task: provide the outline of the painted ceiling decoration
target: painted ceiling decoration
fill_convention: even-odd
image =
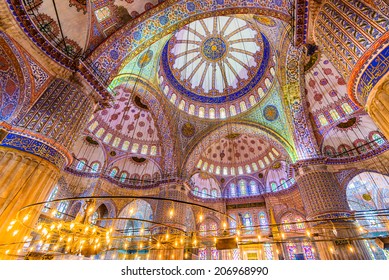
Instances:
[[[238,175],[253,173],[270,165],[280,156],[280,152],[265,139],[263,138],[250,135],[236,133],[232,133],[224,136],[206,148],[201,155],[197,167],[202,170],[217,175]]]
[[[255,26],[244,20],[232,17],[212,17],[193,22],[176,32],[165,46],[162,52],[159,75],[160,86],[167,98],[181,110],[198,117],[212,119],[224,118],[244,112],[259,102],[266,94],[272,85],[275,74],[274,65],[275,63],[269,42],[265,35]],[[208,106],[203,108],[204,104],[212,104],[212,107]]]

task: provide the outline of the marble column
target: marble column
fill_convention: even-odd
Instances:
[[[329,260],[336,259],[371,259],[365,244],[360,240],[356,240],[360,234],[359,234],[357,225],[351,214],[352,214],[348,204],[345,190],[341,188],[339,183],[334,174],[328,171],[326,164],[314,163],[309,164],[305,164],[296,169],[297,173],[296,179],[307,215],[309,226],[312,230],[312,237],[316,242],[317,247],[320,258]]]

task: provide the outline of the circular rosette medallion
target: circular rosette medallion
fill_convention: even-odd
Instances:
[[[275,62],[271,55],[270,43],[257,27],[244,20],[237,18],[223,16],[203,19],[190,23],[174,34],[162,50],[160,69],[160,86],[164,93],[179,109],[202,118],[224,118],[242,113],[259,102],[273,82],[273,75],[269,69],[273,67]]]

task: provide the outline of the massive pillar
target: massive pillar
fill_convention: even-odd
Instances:
[[[183,203],[179,203],[168,200],[159,200],[157,206],[155,216],[155,222],[168,226],[157,225],[151,228],[153,236],[157,241],[157,243],[154,247],[151,256],[152,259],[163,259],[168,260],[173,259],[180,260],[184,259],[184,249],[189,237],[184,235],[187,230],[187,205]],[[181,201],[186,201],[188,191],[183,184],[178,182],[176,183],[168,183],[162,186],[158,197],[163,198]]]
[[[94,102],[89,92],[84,88],[60,79],[54,79],[41,96],[29,110],[19,116],[10,123],[0,123],[0,220],[0,258],[15,258],[23,242],[24,238],[35,224],[43,205],[27,209],[18,216],[18,211],[24,207],[33,203],[46,200],[50,191],[57,181],[60,170],[66,165],[70,163],[72,158],[69,152],[74,140],[79,134],[87,120],[93,112]]]
[[[358,239],[360,233],[349,208],[345,191],[341,188],[335,175],[327,170],[327,166],[319,161],[315,162],[301,162],[296,165],[296,178],[307,215],[307,219],[312,230],[312,235],[316,242],[319,253],[321,259],[371,259],[364,242]]]

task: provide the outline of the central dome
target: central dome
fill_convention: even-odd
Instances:
[[[195,21],[189,24],[174,34],[165,46],[162,53],[160,68],[160,85],[166,96],[182,110],[197,116],[207,118],[223,118],[241,113],[257,103],[263,96],[272,83],[273,76],[268,70],[275,65],[271,57],[270,44],[265,36],[261,33],[257,27],[242,19],[222,16]]]

